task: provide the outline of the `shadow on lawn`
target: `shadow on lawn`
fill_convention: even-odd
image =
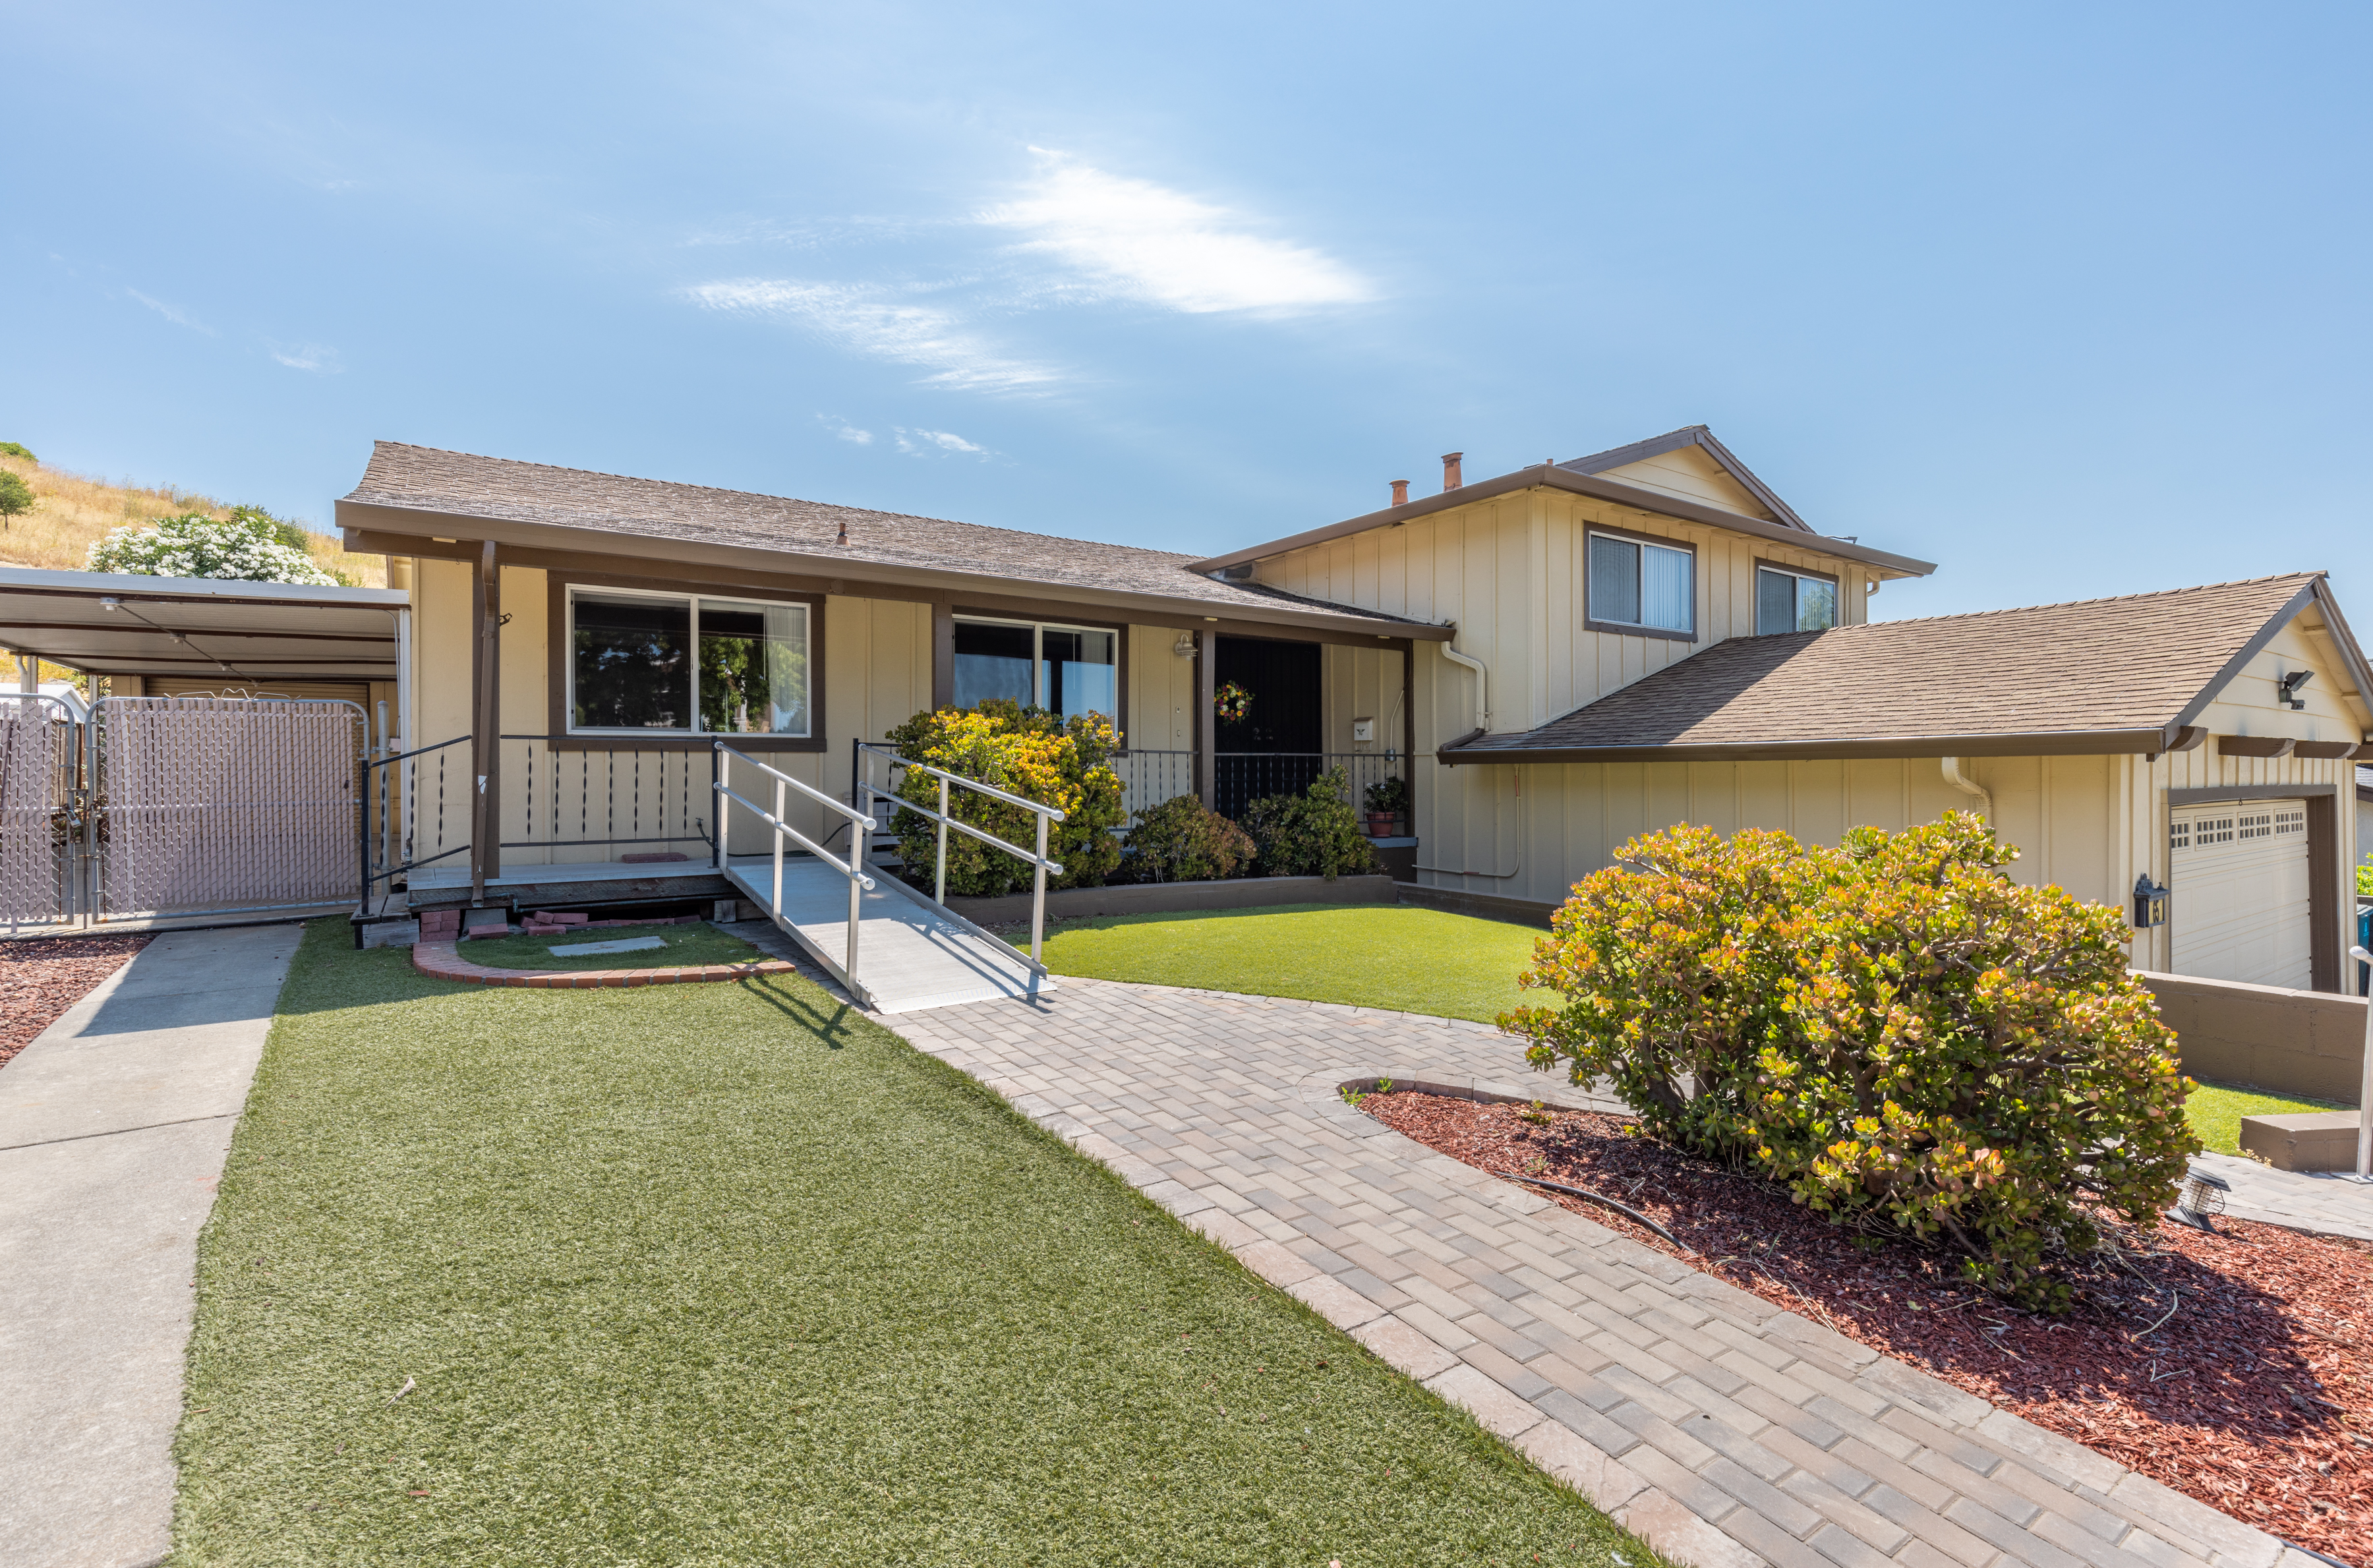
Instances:
[[[739,989],[765,1003],[836,1051],[845,1047],[852,1032],[849,1026],[852,1017],[860,1016],[851,1002],[835,1000],[812,982],[805,981],[795,987],[784,986],[768,977],[733,982]]]

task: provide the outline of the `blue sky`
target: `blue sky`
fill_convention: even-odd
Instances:
[[[2373,635],[2373,576],[2355,568],[2366,518],[2368,11],[2338,6],[188,6],[6,2],[7,190],[0,212],[0,434],[69,469],[193,487],[325,523],[378,438],[1204,553],[1373,510],[1394,477],[1438,486],[1440,453],[1463,449],[1471,479],[1705,422],[1818,528],[1943,564],[1935,579],[1889,586],[1875,611],[1927,614],[2324,568]]]

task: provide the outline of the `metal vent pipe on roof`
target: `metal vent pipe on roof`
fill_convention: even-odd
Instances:
[[[1444,472],[1443,489],[1445,494],[1461,487],[1463,483],[1461,469],[1463,452],[1452,452],[1443,456]]]

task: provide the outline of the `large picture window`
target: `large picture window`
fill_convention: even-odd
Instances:
[[[812,732],[810,613],[806,604],[587,588],[568,591],[568,726],[571,733],[705,733],[809,737]]]
[[[1760,563],[1757,569],[1757,634],[1763,635],[1829,629],[1837,625],[1838,588],[1834,579]]]
[[[1095,712],[1118,720],[1117,633],[1109,629],[962,617],[953,622],[955,706],[965,708],[995,697],[1043,708],[1067,718]]]
[[[1694,554],[1689,549],[1662,545],[1640,539],[1592,531],[1587,541],[1587,618],[1594,626],[1611,630],[1632,630],[1689,637],[1694,630]]]

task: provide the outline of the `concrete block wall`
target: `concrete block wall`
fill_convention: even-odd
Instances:
[[[2360,1090],[2367,1003],[2364,998],[2148,972],[2141,977],[2157,1000],[2163,1018],[2178,1034],[2183,1071],[2199,1081],[2253,1086],[2266,1092],[2356,1105]]]

